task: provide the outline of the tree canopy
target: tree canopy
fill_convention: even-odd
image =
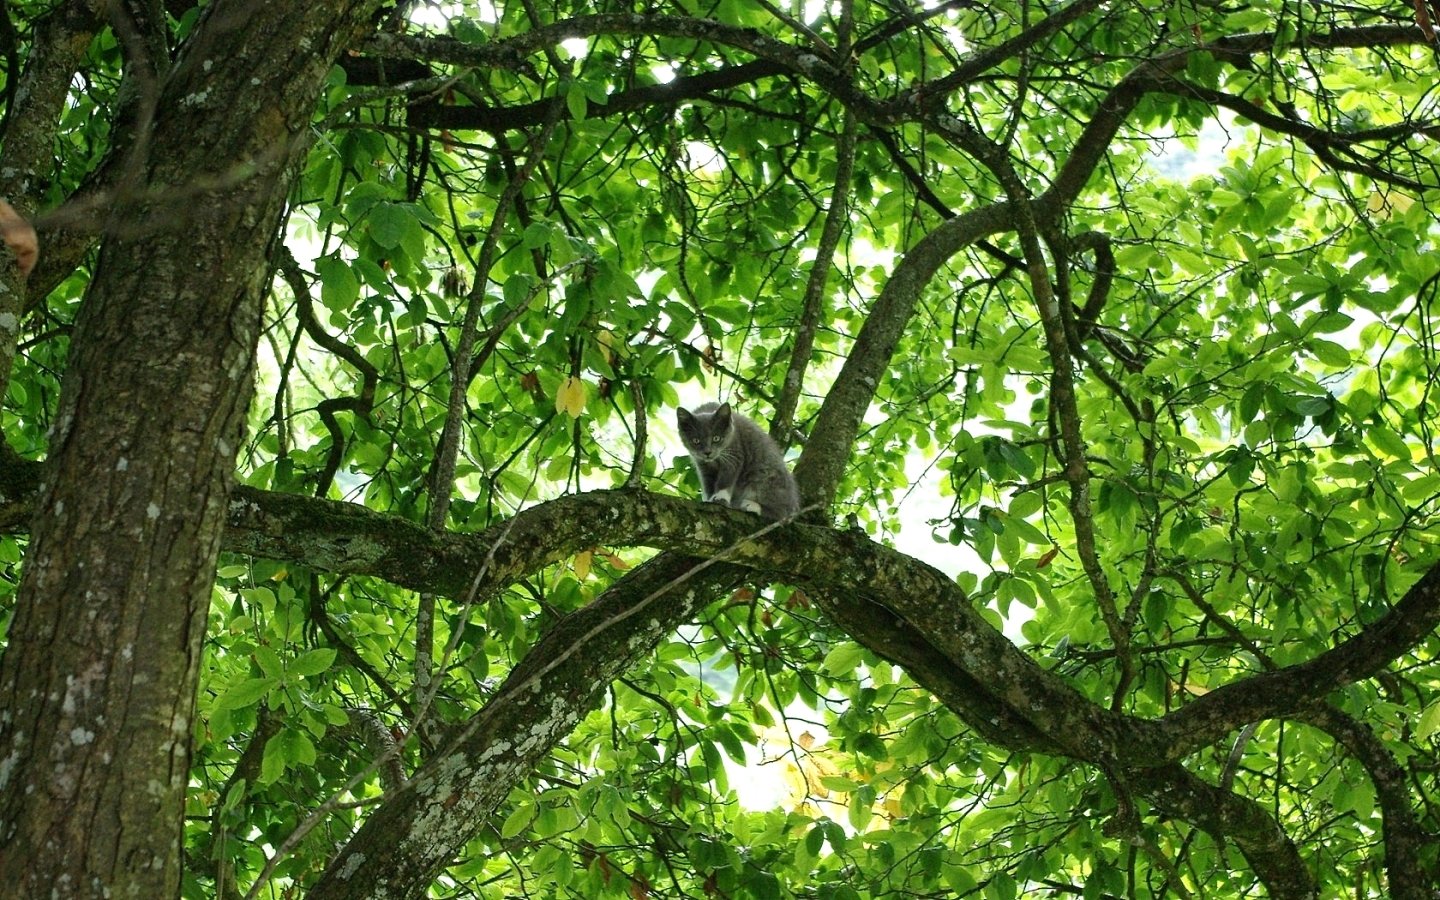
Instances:
[[[15,0],[6,6],[0,192],[39,232],[39,264],[27,275],[0,253],[0,883],[67,896],[620,898],[1433,897],[1440,873],[1440,461],[1435,457],[1440,211],[1440,8],[1428,3],[781,0],[290,4]],[[790,453],[805,509],[781,523],[706,503],[674,430],[675,408],[720,399],[762,424]]]

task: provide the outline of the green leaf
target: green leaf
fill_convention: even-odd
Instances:
[[[551,226],[547,222],[535,221],[526,227],[522,236],[522,246],[526,249],[534,249],[546,246],[550,242],[552,234]]]
[[[321,284],[321,302],[329,309],[337,311],[347,310],[353,307],[359,298],[359,283],[351,266],[334,256],[325,256],[316,260],[316,266]]]
[[[873,816],[874,790],[865,785],[850,795],[847,811],[847,818],[852,828],[858,832],[864,832]]]
[[[824,841],[824,830],[822,824],[816,823],[810,829],[806,836],[805,842],[807,853],[812,857],[817,857],[822,849]]]
[[[306,652],[297,658],[289,665],[289,672],[299,676],[311,676],[318,675],[328,670],[334,663],[337,653],[336,649],[328,648],[320,648]]]
[[[503,284],[503,296],[507,305],[514,306],[523,302],[528,298],[533,287],[538,283],[536,278],[530,273],[517,273],[508,278]]]
[[[257,663],[267,680],[278,680],[283,673],[284,666],[278,654],[270,646],[261,644],[255,648],[254,655]]]
[[[827,653],[821,665],[822,670],[831,675],[837,676],[850,674],[860,665],[864,652],[863,648],[853,642],[845,642],[837,645]]]
[[[263,677],[245,679],[226,690],[215,702],[216,707],[222,709],[236,709],[253,706],[280,683],[277,678]]]
[[[716,737],[728,756],[734,761],[742,765],[746,763],[747,758],[743,742],[733,729],[721,727],[714,730]]]
[[[1354,323],[1354,318],[1344,313],[1332,311],[1319,314],[1309,328],[1316,333],[1332,333],[1346,330]]]
[[[581,122],[586,118],[588,111],[588,102],[584,91],[574,82],[569,82],[563,86],[565,101],[570,118],[576,122]]]
[[[501,827],[501,838],[507,840],[518,835],[527,829],[535,814],[535,809],[532,803],[521,803],[508,814]]]
[[[279,734],[283,739],[284,754],[287,766],[295,765],[310,766],[316,762],[316,748],[307,734],[300,730],[287,728]]]
[[[1351,355],[1349,350],[1340,344],[1320,338],[1312,338],[1306,343],[1313,355],[1322,363],[1337,368],[1348,368],[1351,364]]]
[[[286,762],[285,732],[283,731],[274,735],[267,740],[263,750],[260,774],[257,780],[259,784],[272,784],[279,780],[284,773]]]
[[[888,759],[889,755],[885,744],[879,737],[871,733],[866,732],[855,736],[854,745],[857,752],[874,759],[883,761]]]
[[[312,741],[303,731],[287,727],[273,735],[265,744],[261,767],[260,783],[267,784],[273,783],[279,779],[287,768],[312,766],[316,760],[316,750]]]
[[[1411,459],[1412,452],[1408,444],[1396,433],[1384,425],[1371,426],[1367,433],[1368,438],[1384,453],[1389,456],[1407,460]]]
[[[1415,729],[1417,741],[1426,741],[1440,732],[1440,700],[1430,704],[1421,714]]]
[[[1115,252],[1116,265],[1126,270],[1143,269],[1151,268],[1159,257],[1153,246],[1147,243],[1125,245]]]
[[[368,214],[368,229],[371,239],[384,249],[397,249],[412,231],[418,229],[419,224],[414,215],[407,205],[387,202],[382,202],[375,205]]]

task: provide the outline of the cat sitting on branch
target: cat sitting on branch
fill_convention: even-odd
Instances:
[[[677,409],[677,420],[680,434],[701,482],[703,499],[761,515],[767,519],[777,521],[795,514],[799,508],[799,493],[793,476],[786,465],[781,449],[755,422],[733,411],[728,403],[718,404],[712,402],[701,405],[692,412],[683,408]]]

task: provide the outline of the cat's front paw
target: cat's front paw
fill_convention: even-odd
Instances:
[[[735,505],[735,508],[741,509],[751,513],[758,514],[762,513],[762,508],[761,504],[751,499],[747,499]]]
[[[729,504],[731,499],[732,493],[731,489],[727,488],[716,492],[708,498],[708,502],[716,503]]]

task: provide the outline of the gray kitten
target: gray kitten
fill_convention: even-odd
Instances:
[[[701,481],[703,499],[759,514],[770,520],[779,520],[795,513],[799,508],[799,494],[794,478],[786,466],[781,450],[755,422],[732,411],[729,404],[706,403],[691,411],[681,408],[676,411],[679,431]]]

